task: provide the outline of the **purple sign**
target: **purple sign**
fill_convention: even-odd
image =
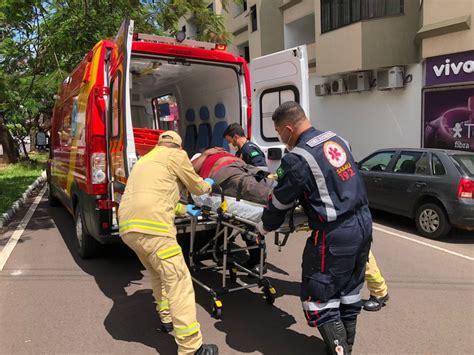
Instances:
[[[474,82],[474,51],[469,51],[458,53],[434,57],[426,59],[425,67],[426,73],[426,86],[471,82]]]
[[[423,92],[424,99],[423,122],[424,131],[423,140],[423,146],[429,148],[437,148],[463,150],[474,152],[474,87],[460,87],[449,89],[428,89]]]

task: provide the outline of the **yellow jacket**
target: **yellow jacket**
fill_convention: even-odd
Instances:
[[[178,149],[161,146],[157,146],[136,163],[130,175],[122,198],[120,202],[118,214],[119,220],[119,230],[122,235],[131,232],[168,236],[176,236],[176,229],[174,223],[176,209],[183,185],[193,194],[200,195],[211,192],[211,186],[202,179],[194,170],[186,152]]]

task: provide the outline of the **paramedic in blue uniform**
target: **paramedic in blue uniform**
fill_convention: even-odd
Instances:
[[[344,354],[350,354],[354,343],[357,317],[362,307],[360,292],[364,282],[364,274],[372,237],[372,221],[364,184],[349,149],[343,140],[331,131],[319,131],[312,126],[300,105],[295,102],[285,102],[278,107],[273,114],[272,119],[280,141],[286,145],[289,153],[284,156],[277,172],[278,182],[269,197],[268,203],[264,209],[262,220],[257,226],[260,234],[264,235],[280,226],[283,222],[286,213],[294,207],[297,201],[301,204],[308,218],[308,222],[312,232],[308,239],[303,253],[302,270],[301,299],[305,316],[310,327],[318,327],[331,355],[344,348]]]
[[[243,128],[237,123],[233,123],[227,127],[223,134],[224,139],[228,142],[230,146],[236,150],[236,154],[235,155],[243,160],[248,164],[259,167],[266,167],[267,165],[264,154],[258,146],[254,143],[248,140],[245,135]]]

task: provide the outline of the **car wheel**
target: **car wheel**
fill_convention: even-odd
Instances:
[[[50,206],[52,207],[56,207],[60,205],[61,204],[59,200],[54,194],[50,183],[48,183],[48,201]]]
[[[433,203],[427,203],[420,206],[417,211],[415,219],[416,226],[420,234],[431,239],[439,239],[447,235],[451,228],[449,221],[446,214],[442,208],[438,205]]]
[[[84,225],[81,209],[78,206],[75,213],[75,223],[76,241],[78,253],[81,258],[85,259],[92,258],[96,257],[100,255],[102,251],[102,245],[86,232]]]

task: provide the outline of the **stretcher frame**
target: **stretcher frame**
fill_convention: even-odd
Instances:
[[[276,290],[267,278],[263,276],[264,271],[265,251],[266,246],[264,238],[256,232],[256,222],[227,213],[220,207],[216,212],[202,205],[200,217],[189,217],[190,232],[189,264],[192,274],[192,278],[195,283],[209,293],[212,299],[211,308],[211,315],[218,320],[221,316],[223,304],[221,299],[222,295],[252,288],[262,288],[265,300],[268,304],[273,305],[276,295]],[[252,249],[259,249],[259,272],[257,273],[243,266],[236,260],[232,258],[232,254],[243,251],[247,251]],[[216,224],[215,234],[200,250],[195,250],[196,234],[198,224],[204,222],[211,222]],[[196,274],[200,271],[210,269],[221,274],[221,284],[219,288],[214,288],[199,279]],[[257,245],[244,247],[230,248],[229,245],[242,233],[257,239]],[[284,239],[280,238],[281,233],[275,233],[275,242],[280,248],[286,244],[290,231],[283,233]],[[195,258],[210,255],[213,262],[209,265],[203,265],[195,262]],[[255,283],[246,283],[238,278],[239,271],[256,279]],[[223,253],[221,261],[217,253]],[[218,242],[222,236],[222,245]],[[231,284],[237,284],[230,288]]]

